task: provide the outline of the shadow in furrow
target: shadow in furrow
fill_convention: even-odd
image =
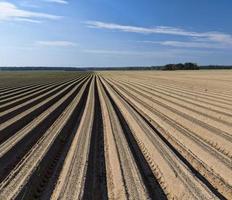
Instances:
[[[84,192],[83,199],[88,200],[102,200],[107,199],[107,193],[106,172],[105,160],[104,149],[104,142],[103,125],[101,108],[98,91],[97,87],[96,76],[95,79],[95,83],[94,94],[95,98],[94,109],[94,119],[92,131],[90,144],[90,148],[88,160],[88,164],[84,189]]]
[[[163,190],[158,182],[155,177],[148,163],[145,158],[130,129],[127,123],[119,109],[107,90],[103,83],[102,85],[105,91],[110,100],[111,103],[119,119],[122,128],[126,138],[127,142],[136,162],[136,163],[141,174],[141,176],[151,199],[153,199],[166,200],[167,198]]]
[[[44,88],[47,86],[45,85],[38,85],[38,86],[31,88],[29,88],[29,89],[17,92],[14,93],[9,95],[5,95],[1,97],[0,96],[0,101],[1,101],[0,105],[4,105],[3,104],[8,102],[7,98],[8,100],[8,98],[12,98],[11,101],[16,100],[18,97],[17,96],[21,94],[26,93],[31,90],[34,90],[34,92],[39,91],[39,90]],[[24,96],[23,94],[20,98],[25,96],[29,94],[25,94]],[[49,84],[47,87],[50,86]],[[16,97],[14,97],[15,95]],[[52,87],[52,84],[51,85]]]
[[[81,82],[81,80],[80,79],[77,83],[71,86],[68,86],[68,88],[57,96],[53,98],[33,111],[25,116],[21,118],[7,127],[0,131],[0,144],[2,143],[13,135],[18,131],[29,123],[35,118],[38,116],[54,104],[74,88],[77,84]],[[42,100],[44,100],[52,95],[53,95],[59,91],[54,91],[55,93],[48,96],[46,94],[46,98]],[[30,108],[23,108],[23,112],[24,111]]]
[[[53,126],[52,125],[58,118],[75,97],[77,95],[84,83],[80,83],[82,84],[75,90],[73,94],[69,96],[66,100],[51,113],[48,115],[46,119],[41,122],[23,138],[7,152],[4,156],[0,158],[0,163],[2,163],[0,169],[0,183],[10,172],[21,160],[26,154],[36,143],[43,135],[49,127]]]
[[[117,94],[128,103],[133,110],[145,121],[154,132],[174,153],[190,170],[202,183],[206,185],[211,192],[221,200],[226,200],[226,198],[210,183],[198,170],[194,168],[188,160],[176,149],[175,148],[162,134],[162,133],[155,128],[149,121],[149,120],[142,115],[132,104],[125,99],[123,95],[122,95],[109,83]]]
[[[15,116],[23,111],[32,107],[38,104],[47,98],[55,94],[66,87],[72,83],[79,80],[78,78],[77,80],[70,82],[69,82],[65,84],[59,88],[57,88],[58,87],[63,84],[61,84],[57,85],[52,87],[53,88],[48,88],[44,91],[42,91],[38,93],[26,98],[16,102],[11,103],[13,104],[7,105],[5,106],[0,108],[0,112],[6,111],[7,110],[24,103],[27,101],[31,100],[34,98],[35,98],[52,90],[55,89],[55,90],[36,100],[15,110],[12,111],[0,117],[0,120],[2,123],[6,121]]]
[[[16,95],[22,93],[22,91],[27,91],[33,89],[35,89],[42,86],[46,86],[47,84],[51,84],[49,83],[46,83],[42,84],[35,84],[26,86],[18,87],[17,86],[14,88],[5,89],[1,90],[0,88],[0,95],[3,95],[0,98],[0,100],[2,100],[6,98],[11,97],[16,94]],[[11,94],[14,93],[13,95]],[[51,83],[52,85],[52,82]],[[55,85],[55,82],[54,83]],[[6,96],[8,97],[5,97]]]
[[[58,83],[50,84],[45,85],[36,87],[31,89],[26,90],[26,91],[15,93],[5,97],[3,97],[3,101],[1,98],[0,106],[1,105],[8,103],[11,103],[5,107],[4,110],[6,110],[15,106],[19,105],[23,103],[40,95],[52,90],[53,89],[62,85],[66,85],[73,82],[78,79],[74,79],[72,80],[66,81]],[[25,98],[18,101],[16,101],[16,100],[20,98]],[[28,95],[32,95],[31,97],[27,97]],[[33,93],[36,93],[37,91],[38,93],[33,95]],[[39,92],[40,90],[45,90],[40,92]],[[0,110],[4,107],[2,105],[2,107]],[[20,96],[20,97],[17,96],[21,95]],[[11,98],[10,100],[8,99]],[[7,109],[5,108],[8,107]],[[14,102],[15,100],[16,102]]]
[[[62,129],[50,148],[29,180],[26,185],[21,191],[15,200],[28,200],[26,199],[34,200],[41,199],[45,200],[49,200],[51,196],[58,179],[60,173],[66,157],[70,148],[73,139],[77,130],[87,102],[88,93],[91,81],[89,81],[78,104],[75,108],[68,121]]]

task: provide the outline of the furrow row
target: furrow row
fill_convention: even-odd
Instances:
[[[193,140],[192,134],[195,134],[192,132],[188,133],[188,131],[180,127],[182,126],[177,126],[177,122],[170,119],[166,114],[166,112],[159,112],[150,104],[144,103],[143,98],[138,98],[139,94],[133,95],[129,95],[129,90],[124,91],[121,89],[117,89],[114,87],[118,92],[132,104],[134,105],[139,112],[144,114],[147,118],[148,122],[154,122],[155,127],[161,127],[162,133],[169,142],[180,152],[191,165],[193,167],[198,171],[209,179],[208,183],[209,181],[216,188],[226,196],[230,196],[232,194],[228,191],[231,191],[231,177],[227,175],[229,175],[231,171],[230,166],[231,168],[230,161],[226,161],[229,163],[223,166],[222,161],[224,159],[217,160],[215,156],[210,156],[211,152],[205,148],[201,149],[206,146],[199,145],[199,141]],[[207,163],[203,162],[203,160],[207,161]],[[223,178],[220,177],[223,176]]]

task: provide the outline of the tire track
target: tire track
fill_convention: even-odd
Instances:
[[[168,97],[177,101],[183,102],[182,106],[187,105],[189,106],[185,107],[189,109],[192,111],[194,111],[202,115],[230,126],[232,125],[231,121],[229,120],[232,115],[228,112],[228,108],[224,108],[223,106],[223,109],[227,109],[227,112],[223,112],[217,109],[215,109],[216,108],[216,105],[214,105],[214,110],[213,108],[204,106],[198,102],[201,102],[200,98],[196,100],[196,97],[194,100],[193,96],[191,97],[180,97],[183,96],[182,94],[174,93],[170,90],[160,89],[154,89],[154,87],[147,87],[146,85],[132,82],[129,82],[135,86],[136,84],[138,87],[139,88],[143,88],[143,90],[148,91],[150,91],[151,94],[160,98],[164,98],[166,101],[167,97]],[[128,82],[124,81],[122,82],[126,84],[128,84]],[[203,111],[205,111],[211,114],[207,114]],[[209,104],[210,104],[210,102],[206,103]],[[191,108],[195,107],[192,110]],[[168,99],[168,100],[172,101],[169,99]],[[216,101],[215,99],[214,103]],[[196,109],[198,110],[193,110]]]
[[[226,185],[220,178],[218,179],[216,175],[211,172],[213,171],[208,171],[202,163],[201,163],[189,153],[187,152],[185,147],[181,147],[181,146],[171,135],[167,133],[167,131],[161,129],[162,133],[158,131],[157,127],[161,127],[156,122],[156,126],[153,126],[154,130],[157,130],[156,132],[156,133],[160,133],[159,136],[165,135],[165,140],[163,141],[168,141],[167,145],[169,143],[175,148],[171,148],[178,158],[178,156],[179,156],[181,160],[185,163],[192,172],[192,173],[196,175],[199,180],[203,180],[204,184],[207,185],[212,192],[213,193],[221,199],[225,199],[224,195],[222,194],[229,195],[230,195],[229,191],[231,190]],[[154,121],[151,118],[152,114],[148,116],[145,112],[144,114],[145,109],[141,109],[144,107],[139,106],[139,107],[127,98],[126,98],[117,90],[116,90],[118,94],[130,104],[133,108],[141,113],[146,116],[146,121],[150,122],[150,123]],[[132,98],[136,99],[136,96]],[[166,117],[164,120],[167,121]],[[207,179],[204,177],[206,175]],[[217,191],[218,188],[220,192]],[[175,151],[173,150],[178,149]],[[219,193],[222,192],[223,194]]]
[[[130,106],[125,103],[118,101],[118,108],[123,112],[125,117],[127,116],[127,123],[130,124],[130,128],[133,129],[133,133],[135,134],[135,138],[141,149],[147,161],[152,168],[153,172],[158,179],[162,187],[169,199],[205,199],[216,198],[208,190],[205,186],[200,183],[189,171],[187,167],[178,159],[156,135],[154,135],[153,131],[150,127],[146,125],[136,112],[131,109]],[[110,93],[116,98],[116,94]],[[118,99],[122,99],[119,96]],[[124,109],[123,103],[125,105]],[[131,117],[128,116],[131,115]],[[131,122],[134,121],[134,123]]]
[[[43,137],[39,139],[37,143],[33,147],[15,168],[11,173],[2,183],[0,187],[0,197],[7,200],[12,198],[21,199],[24,197],[24,199],[30,199],[37,196],[36,192],[39,185],[40,185],[40,188],[43,184],[47,185],[48,184],[52,174],[50,174],[48,170],[52,165],[53,162],[57,162],[61,159],[59,155],[65,154],[64,149],[66,144],[70,144],[69,140],[73,133],[67,134],[67,130],[72,130],[76,125],[77,116],[82,114],[81,110],[85,108],[83,105],[86,101],[88,88],[85,84],[72,102],[65,111],[56,121],[46,132]],[[39,184],[43,183],[42,185]]]
[[[24,92],[25,91],[18,93],[20,94],[14,93],[16,94],[12,93],[8,96],[6,96],[0,99],[0,107],[1,109],[4,105],[5,104],[10,105],[13,101],[14,105],[13,103],[14,107],[16,104],[16,102],[21,102],[18,105],[26,101],[31,97],[33,98],[38,96],[44,93],[66,83],[70,83],[76,80],[74,79],[69,81],[64,81],[57,83],[53,83],[44,85],[31,89],[28,90]],[[23,100],[25,101],[22,101]]]
[[[15,133],[25,126],[31,121],[39,115],[50,107],[61,98],[69,92],[75,87],[75,85],[85,80],[86,79],[82,79],[68,86],[59,92],[52,96],[44,100],[44,102],[42,102],[31,109],[29,109],[24,112],[18,116],[16,116],[7,122],[0,125],[0,144],[6,140],[10,137]]]
[[[120,124],[122,128],[125,135],[125,137],[132,153],[136,163],[139,170],[145,186],[149,194],[149,198],[152,199],[166,199],[163,189],[160,186],[158,182],[153,174],[152,170],[146,160],[137,143],[125,119],[112,98],[109,93],[105,86],[103,84],[103,87],[115,111],[120,122]]]
[[[104,128],[106,144],[105,150],[106,158],[110,160],[107,164],[107,173],[109,178],[107,180],[108,184],[108,197],[111,199],[149,199],[149,196],[138,168],[135,160],[128,144],[124,133],[119,120],[115,111],[109,99],[105,93],[103,88],[99,82],[99,91],[101,98],[101,103],[103,111],[105,130]],[[115,160],[117,156],[117,161]]]
[[[205,142],[210,146],[217,149],[219,151],[226,156],[230,158],[231,153],[229,150],[230,143],[232,140],[231,135],[221,130],[211,126],[185,113],[176,109],[175,108],[174,106],[170,106],[162,102],[150,97],[145,94],[140,90],[135,90],[134,88],[127,85],[126,87],[130,89],[130,94],[133,90],[134,91],[132,95],[135,96],[135,94],[137,94],[147,100],[144,103],[148,105],[152,105],[152,103],[156,103],[157,107],[160,106],[168,110],[167,113],[170,111],[174,114],[170,115],[173,116],[174,120],[170,119],[173,121],[177,121],[175,123],[192,133],[188,137],[194,136],[198,142],[200,144],[202,139]],[[205,133],[204,135],[196,132],[195,133],[189,129],[188,130],[189,125],[186,125],[185,121],[186,119],[190,122],[200,126],[205,129]],[[181,121],[181,125],[178,121],[179,117],[175,117],[176,113],[179,116],[183,117]],[[227,161],[227,166],[231,166],[230,161]],[[217,141],[218,145],[214,145],[213,141]],[[122,89],[122,87],[118,85],[118,84],[114,82],[115,86],[116,85]],[[158,108],[153,108],[153,107],[149,109],[158,110]],[[207,152],[213,153],[214,151],[213,149],[212,150]],[[213,154],[217,156],[217,151]],[[166,114],[166,118],[170,118],[167,116]],[[224,138],[224,142],[222,141]],[[125,89],[122,90],[126,91]],[[224,146],[221,145],[224,144]]]
[[[83,195],[83,190],[86,177],[87,163],[88,156],[90,145],[90,139],[93,126],[94,110],[94,78],[92,78],[87,101],[86,103],[86,107],[83,114],[77,131],[73,139],[72,143],[70,147],[60,174],[55,188],[50,199],[54,200],[63,199],[68,200],[77,199],[81,199]],[[87,120],[90,123],[86,123]]]
[[[61,104],[52,111],[54,112],[49,113],[47,117],[36,126],[28,132],[24,133],[24,137],[17,141],[12,148],[1,151],[0,162],[4,164],[1,166],[0,177],[0,181],[4,179],[9,173],[21,160],[26,154],[44,134],[58,118],[75,97],[77,95],[84,83],[83,81],[82,83],[81,83],[75,87],[70,95],[67,92],[66,96],[67,96]],[[12,140],[9,140],[8,144],[12,144]],[[4,144],[3,147],[4,149]]]
[[[104,150],[104,143],[103,128],[102,115],[101,108],[97,86],[96,78],[95,76],[94,97],[95,95],[94,114],[94,118],[92,131],[91,138],[89,154],[85,185],[83,189],[84,191],[83,198],[86,199],[106,199],[107,195],[106,173],[105,161]]]
[[[73,83],[78,80],[74,80],[74,81],[67,82],[62,84],[57,84],[56,86],[52,86],[44,89],[45,90],[40,91],[37,93],[32,95],[28,95],[27,97],[20,99],[15,100],[17,101],[11,102],[10,102],[0,107],[0,112],[2,112],[0,116],[1,118],[1,120],[5,120],[5,118],[9,117],[9,115],[13,116],[20,112],[23,108],[27,106],[28,109],[29,107],[37,104],[48,97],[50,95],[54,94],[58,91],[61,90],[67,86],[71,83]]]

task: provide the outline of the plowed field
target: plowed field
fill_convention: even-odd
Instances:
[[[154,72],[150,71],[90,72],[82,73],[50,72],[49,74],[32,72],[26,74],[22,73],[0,73],[0,200],[8,200],[12,199],[23,200],[50,199],[55,200],[94,199],[179,199],[183,200],[200,199],[232,199],[232,71],[211,71]]]

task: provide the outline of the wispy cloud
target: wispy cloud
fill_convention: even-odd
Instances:
[[[61,18],[63,17],[55,15],[39,12],[34,12],[26,10],[21,9],[19,8],[15,5],[11,3],[7,2],[0,2],[0,21],[21,21],[34,22],[38,23],[42,19],[56,20]]]
[[[40,46],[49,47],[73,47],[77,45],[76,43],[68,41],[38,41],[37,40],[36,45]]]
[[[120,31],[125,32],[137,33],[144,34],[164,34],[171,35],[184,36],[188,37],[197,38],[205,41],[209,41],[232,44],[232,35],[225,33],[219,32],[213,31],[215,32],[194,32],[185,30],[180,28],[164,26],[158,26],[149,28],[145,27],[135,26],[124,25],[113,23],[107,23],[99,21],[86,21],[85,24],[90,28],[104,29]]]
[[[121,50],[117,50],[99,49],[86,49],[82,51],[85,53],[96,54],[100,54],[114,56],[130,56],[149,57],[153,57],[164,58],[168,57],[175,58],[176,56],[185,55],[202,54],[206,54],[210,53],[208,51],[198,50],[192,50],[170,49],[166,50],[150,51],[139,51]]]
[[[43,1],[54,3],[64,4],[68,4],[68,1],[64,0],[45,0]]]
[[[198,48],[219,49],[232,48],[232,45],[226,44],[211,43],[203,42],[184,41],[183,41],[138,41],[140,42],[152,44],[156,44],[166,46],[176,47],[191,48]]]
[[[86,53],[97,54],[113,55],[147,55],[155,52],[147,52],[133,51],[117,50],[112,50],[96,49],[87,49],[82,51]]]

